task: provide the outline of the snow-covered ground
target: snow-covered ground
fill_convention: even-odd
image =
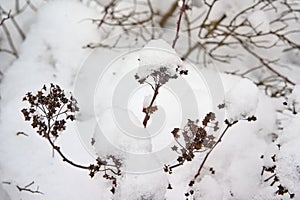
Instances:
[[[299,72],[299,62],[285,58],[290,67],[288,74],[296,83],[292,92],[286,98],[270,98],[249,79],[223,73],[213,69],[208,69],[187,61],[182,61],[171,46],[173,39],[167,34],[148,43],[140,42],[126,49],[116,51],[106,48],[89,49],[83,47],[92,42],[98,41],[103,38],[97,26],[87,19],[99,18],[99,11],[92,4],[69,0],[44,2],[35,0],[37,11],[28,11],[20,21],[26,33],[26,40],[17,42],[19,57],[15,59],[0,52],[0,69],[3,74],[0,85],[0,200],[29,199],[61,200],[70,199],[107,200],[111,199],[120,200],[167,200],[192,198],[184,194],[194,190],[193,199],[200,200],[263,200],[288,199],[295,194],[294,199],[300,199],[300,154],[298,150],[300,143],[300,136],[299,132],[300,120],[299,114],[300,110],[300,78],[294,74]],[[111,154],[121,157],[123,161],[122,176],[118,177],[118,186],[114,195],[110,191],[111,183],[103,178],[101,172],[91,179],[86,171],[77,169],[64,163],[58,154],[54,153],[46,140],[38,135],[24,119],[20,109],[29,106],[21,100],[25,94],[30,91],[34,93],[50,83],[59,84],[67,93],[72,92],[78,101],[80,109],[76,122],[67,124],[67,128],[56,143],[72,161],[87,165],[94,162],[95,157]],[[175,127],[182,128],[189,119],[201,121],[208,112],[215,112],[220,125],[220,130],[214,134],[217,138],[226,126],[223,120],[240,121],[231,127],[209,157],[200,176],[192,188],[188,186],[199,167],[206,152],[196,154],[196,158],[173,170],[171,175],[163,171],[164,164],[176,164],[177,154],[170,149],[174,142],[171,132]],[[154,91],[147,83],[136,80],[135,75],[144,78],[165,66],[171,76],[177,75],[163,84],[152,108],[158,108],[151,116],[146,129],[142,124],[145,114],[142,110],[150,103]],[[257,10],[249,18],[250,23],[260,27],[260,32],[268,31],[267,15]],[[237,10],[244,6],[240,1],[230,4],[223,4],[230,10]],[[24,187],[33,181],[30,190],[39,190],[42,194],[18,190],[17,186]],[[283,195],[276,194],[280,184],[290,192]],[[180,76],[176,70],[178,66],[184,70],[188,70],[188,74]],[[11,5],[5,0],[0,0],[0,5],[8,9]],[[266,171],[262,174],[262,169],[270,168],[276,165],[274,173]],[[271,185],[273,178],[267,179],[274,174],[280,180]],[[249,122],[245,119],[254,115],[258,120]],[[115,30],[113,38],[123,33],[119,30]],[[159,1],[154,1],[154,6],[159,8]],[[245,59],[240,65],[252,59]],[[167,189],[169,183],[173,189]],[[224,108],[217,107],[224,103]],[[259,24],[258,18],[264,22]]]

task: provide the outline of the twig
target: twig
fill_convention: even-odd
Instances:
[[[34,190],[30,189],[29,187],[33,185],[34,183],[34,181],[33,181],[27,185],[23,187],[21,187],[17,185],[16,184],[17,189],[21,192],[24,191],[29,192],[35,194],[43,194],[41,195],[45,194],[40,191],[39,190],[39,186],[36,186],[38,187]]]
[[[270,65],[266,60],[266,59],[263,58],[250,49],[240,38],[236,37],[234,37],[235,39],[239,41],[243,48],[249,53],[259,60],[263,65],[265,67],[275,74],[280,77],[288,83],[289,83],[294,86],[296,84],[292,81],[287,77],[283,75],[272,67]]]
[[[266,182],[267,182],[271,179],[276,176],[276,173],[275,173],[269,177],[268,178],[263,181]]]
[[[60,155],[64,162],[66,162],[71,165],[78,168],[85,169],[89,170],[90,168],[89,166],[85,166],[78,164],[75,163],[70,160],[61,152],[60,147],[56,146],[51,139],[50,136],[51,129],[49,129],[47,135],[47,139],[52,147],[53,151],[54,150]],[[48,124],[50,128],[50,122],[48,118],[48,120],[49,124]]]
[[[16,133],[17,136],[21,135],[28,136],[29,136],[29,135],[23,132],[20,131]]]
[[[178,4],[177,0],[173,2],[173,3],[167,12],[164,14],[159,22],[159,25],[162,27],[164,27],[166,22],[167,22],[168,19],[172,16],[176,9],[178,5]]]
[[[2,19],[0,14],[0,18],[1,20],[0,23],[0,27],[3,23],[4,24],[5,21],[9,19],[11,14],[11,10],[10,10],[7,15],[7,16],[3,18]]]
[[[186,9],[186,7],[185,0],[182,0],[182,5],[180,10],[179,17],[177,22],[177,26],[176,33],[175,37],[173,41],[172,48],[175,48],[176,43],[179,37],[179,34],[181,22],[182,16]]]
[[[196,180],[198,176],[200,176],[201,171],[203,168],[208,158],[211,153],[215,148],[221,141],[223,137],[230,127],[237,123],[239,121],[235,121],[230,123],[228,121],[227,126],[228,127],[226,127],[217,141],[214,145],[205,156],[197,172],[194,176],[193,180],[191,181],[195,182],[195,180]]]
[[[5,35],[7,39],[9,45],[12,51],[12,53],[17,59],[18,57],[18,53],[15,46],[10,33],[8,29],[5,24],[2,24],[2,27]]]
[[[27,39],[26,38],[26,36],[22,29],[21,29],[19,25],[13,16],[11,17],[11,21],[17,30],[17,31],[22,39],[23,40]]]
[[[59,137],[60,133],[66,129],[65,125],[67,120],[71,121],[75,120],[75,114],[79,109],[77,106],[77,102],[73,97],[67,98],[63,90],[57,85],[51,84],[49,90],[49,94],[46,86],[44,85],[42,89],[35,95],[30,92],[23,98],[23,101],[28,101],[31,107],[25,108],[21,110],[25,118],[25,121],[32,121],[31,127],[38,129],[37,133],[47,139],[53,150],[59,154],[63,161],[74,167],[87,170],[91,173],[88,174],[92,177],[98,172],[104,172],[103,178],[110,180],[113,184],[113,188],[117,186],[116,179],[115,175],[119,176],[121,173],[120,169],[121,165],[121,161],[113,155],[107,156],[106,160],[101,160],[101,158],[96,158],[96,164],[84,165],[78,164],[72,161],[65,156],[62,152],[59,146],[54,145],[54,141]],[[112,160],[112,164],[107,163],[110,158]],[[113,175],[108,174],[107,172],[113,173]],[[48,95],[44,96],[45,92]],[[36,101],[32,99],[38,99]]]
[[[149,105],[145,110],[146,115],[145,116],[143,122],[144,127],[146,128],[148,122],[150,118],[150,110],[152,107],[158,94],[160,93],[158,92],[161,85],[160,84],[156,84],[155,87],[153,96],[151,101]]]
[[[0,48],[0,52],[4,52],[12,55],[13,56],[15,56],[14,52],[10,51],[12,50],[4,49]]]
[[[208,19],[215,4],[218,0],[212,0],[214,1],[210,4],[207,3],[206,0],[204,0],[205,6],[206,4],[209,8],[204,19],[201,23],[200,28],[198,34],[199,37],[201,37],[201,35],[202,31],[205,26]]]

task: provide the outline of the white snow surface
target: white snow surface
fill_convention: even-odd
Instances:
[[[246,79],[242,79],[236,83],[225,95],[225,105],[229,121],[234,121],[247,118],[248,117],[250,117],[255,114],[258,102],[258,89],[250,80]]]
[[[284,109],[282,103],[285,99],[275,100],[267,96],[249,80],[232,75],[220,74],[224,90],[224,100],[225,106],[226,118],[232,121],[240,120],[237,124],[230,128],[208,159],[202,173],[193,188],[189,188],[188,184],[197,171],[205,153],[199,153],[194,160],[174,169],[172,176],[164,173],[162,168],[152,172],[133,174],[125,173],[119,178],[115,196],[110,193],[111,184],[99,174],[92,178],[88,177],[88,172],[73,168],[62,161],[58,155],[52,156],[52,151],[46,140],[35,133],[29,123],[25,122],[20,110],[28,105],[20,100],[29,91],[37,92],[44,84],[52,82],[59,85],[67,92],[72,91],[76,75],[82,63],[92,50],[81,48],[92,41],[97,41],[101,36],[98,29],[87,19],[99,17],[99,12],[77,1],[65,0],[56,0],[41,5],[33,18],[27,21],[26,40],[19,45],[20,57],[3,69],[3,79],[0,86],[0,200],[22,199],[35,200],[64,200],[68,199],[77,200],[87,199],[92,200],[146,200],[183,200],[187,198],[183,195],[193,189],[195,200],[266,200],[289,199],[288,195],[281,196],[275,195],[278,183],[271,187],[269,182],[264,182],[268,175],[261,176],[262,167],[276,165],[276,173],[280,179],[280,183],[296,194],[295,199],[300,199],[300,156],[299,152],[300,138],[299,129],[300,119],[299,115],[286,110],[280,114],[276,111]],[[151,41],[133,57],[123,57],[127,66],[137,66],[143,71],[137,71],[141,76],[156,68],[165,66],[175,73],[175,67],[184,65],[174,49],[165,40],[159,39]],[[172,139],[171,130],[167,130],[156,139],[136,142],[135,139],[118,135],[117,130],[106,117],[112,110],[101,107],[105,99],[99,103],[100,122],[112,133],[107,138],[121,149],[138,153],[148,153],[157,149]],[[57,143],[65,154],[77,163],[88,164],[93,163],[95,157],[84,146],[76,130],[75,124],[70,122]],[[210,92],[205,85],[192,78],[186,78],[193,83],[192,88],[199,102],[199,119],[213,109]],[[165,111],[174,111],[167,116],[171,119],[165,127],[180,127],[182,124],[172,106],[178,105],[161,94],[164,99],[157,99],[156,104],[166,106]],[[247,18],[258,31],[265,32],[269,30],[268,18],[261,11],[257,11]],[[300,112],[300,88],[297,84],[288,99],[288,107],[295,106],[296,111]],[[103,150],[98,155],[118,154],[121,152],[106,146],[101,138],[96,138],[96,144],[101,146]],[[43,195],[17,191],[17,186],[25,186],[34,181],[33,189],[39,188]],[[223,5],[218,3],[221,11],[228,7],[228,12],[243,7],[242,2],[236,0]],[[91,120],[88,115],[84,115],[79,123],[92,121],[94,126],[86,127],[87,134],[94,134],[97,121]],[[113,53],[105,50],[99,55],[104,60],[112,57]],[[114,87],[108,80],[106,97],[113,93]],[[249,122],[241,120],[254,115],[258,118],[256,122]],[[131,109],[132,121],[138,124],[139,120]],[[171,151],[166,157],[176,157],[176,153]],[[208,171],[211,167],[215,170],[215,175]],[[29,135],[15,135],[20,131]],[[276,154],[275,163],[270,157]],[[172,185],[173,190],[167,189],[168,184]],[[133,159],[126,164],[135,164]],[[102,62],[98,67],[106,67]],[[284,124],[279,124],[278,120],[283,120]],[[118,156],[126,158],[126,153]],[[126,112],[121,108],[120,115]],[[121,75],[117,73],[112,79]],[[191,96],[184,92],[183,96]],[[140,101],[142,107],[144,98]],[[9,63],[6,59],[2,63]],[[93,105],[86,105],[88,109]],[[1,3],[9,1],[0,0]],[[224,127],[220,126],[222,132]]]
[[[138,74],[141,78],[145,77],[150,73],[162,67],[166,67],[170,73],[171,74],[176,74],[176,68],[177,68],[183,64],[182,60],[180,58],[172,47],[165,41],[161,39],[156,39],[158,40],[152,40],[146,44],[142,50],[139,53],[140,68],[139,69]]]

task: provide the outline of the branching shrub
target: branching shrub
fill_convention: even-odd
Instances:
[[[108,36],[115,30],[123,30],[125,34],[115,38],[115,41],[109,44],[105,43],[92,43],[87,45],[88,48],[105,48],[116,49],[125,47],[124,42],[120,42],[126,37],[134,42],[128,42],[125,44],[133,44],[137,40],[148,41],[157,37],[162,30],[157,29],[158,26],[165,28],[175,29],[174,39],[171,40],[173,48],[178,47],[178,51],[182,59],[188,59],[207,67],[212,63],[218,65],[222,71],[240,76],[250,78],[257,85],[265,90],[266,94],[273,97],[280,97],[284,96],[290,92],[290,88],[295,84],[295,80],[291,79],[282,69],[285,68],[285,62],[279,57],[271,57],[269,52],[281,52],[282,55],[292,55],[299,54],[300,46],[298,39],[300,34],[299,27],[299,20],[300,6],[299,2],[291,0],[281,0],[267,1],[261,0],[245,2],[245,6],[239,10],[232,10],[231,13],[226,10],[220,10],[220,5],[231,7],[230,1],[207,0],[197,1],[173,1],[167,11],[162,11],[152,5],[150,0],[145,2],[141,1],[131,1],[125,2],[130,5],[124,9],[121,1],[117,0],[112,0],[104,5],[99,6],[103,8],[101,18],[91,20],[98,24],[99,28],[104,35]],[[246,67],[232,70],[225,68],[234,62],[239,62]],[[244,63],[245,58],[251,58],[254,62]],[[179,47],[178,43],[179,39],[185,44]],[[257,15],[262,15],[257,21],[253,17]],[[128,14],[119,14],[122,9]],[[221,14],[216,16],[216,12]],[[154,28],[152,30],[146,27]],[[263,76],[257,76],[258,73]]]

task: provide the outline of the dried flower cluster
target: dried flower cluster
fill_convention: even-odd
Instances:
[[[174,128],[172,132],[171,132],[177,144],[172,147],[172,150],[177,152],[179,155],[178,160],[177,158],[178,164],[175,166],[181,165],[186,161],[192,161],[194,157],[196,152],[202,152],[213,147],[216,143],[215,138],[213,134],[209,134],[209,129],[211,129],[215,132],[219,129],[218,125],[218,121],[215,120],[216,118],[214,113],[210,112],[205,117],[200,124],[198,119],[194,121],[189,119],[187,123],[183,129],[178,128]],[[172,173],[172,169],[174,166],[171,166],[166,168],[169,173]]]
[[[217,141],[213,133],[219,130],[219,123],[216,119],[215,113],[209,112],[204,118],[201,123],[198,119],[194,121],[189,119],[187,123],[183,129],[178,128],[174,128],[172,132],[171,132],[177,144],[172,147],[172,150],[177,152],[179,155],[177,159],[177,164],[171,165],[165,165],[163,170],[167,173],[171,174],[173,173],[173,169],[182,165],[187,161],[192,161],[195,157],[195,153],[200,153],[207,152],[204,157],[199,167],[197,172],[187,186],[193,187],[197,178],[199,177],[208,158],[211,153],[220,142],[225,134],[234,124],[238,123],[238,121],[230,121],[226,119],[224,122],[226,127],[219,136]],[[194,194],[194,190],[190,189],[189,191],[184,194],[186,198]],[[243,119],[250,122],[252,121],[256,121],[256,116],[252,116],[245,119]],[[209,169],[210,173],[215,174],[215,170],[211,167]],[[170,183],[166,189],[173,189]]]
[[[55,144],[56,139],[60,136],[62,131],[66,129],[67,120],[71,121],[75,121],[75,113],[79,110],[76,99],[70,95],[70,98],[67,97],[62,89],[57,85],[51,84],[49,88],[44,85],[42,89],[35,94],[30,93],[32,92],[27,93],[23,100],[28,102],[30,104],[29,108],[25,108],[20,111],[24,114],[25,121],[31,121],[31,126],[35,129],[37,129],[37,133],[48,140],[53,149],[59,154],[63,161],[75,167],[82,169],[88,170],[91,177],[94,177],[95,174],[99,172],[104,172],[103,178],[112,181],[112,187],[111,191],[113,194],[117,185],[116,176],[121,175],[121,160],[112,155],[109,156],[104,159],[98,158],[96,160],[96,164],[91,164],[87,166],[77,164],[72,161],[65,156],[62,152],[60,147]]]
[[[159,88],[163,85],[167,83],[170,79],[176,79],[181,75],[186,75],[188,74],[188,70],[184,70],[179,66],[175,69],[175,73],[171,71],[168,67],[164,66],[162,67],[157,68],[159,69],[151,69],[149,73],[145,76],[141,77],[138,73],[134,76],[137,81],[141,84],[145,83],[149,85],[153,89],[154,93],[150,103],[148,107],[144,107],[142,111],[143,112],[145,113],[145,117],[143,121],[143,124],[145,129],[150,118],[150,115],[154,113],[157,109],[157,108],[158,107],[153,105],[157,96],[159,93]]]
[[[173,74],[169,71],[167,67],[159,67],[161,68],[151,70],[149,74],[148,73],[145,77],[141,77],[137,74],[136,73],[135,78],[140,84],[149,83],[149,84],[151,83],[147,81],[152,81],[148,79],[151,78],[152,78],[154,83],[154,85],[162,86],[162,85],[167,83],[170,79],[177,79],[178,77],[178,75],[177,74]]]
[[[57,138],[60,132],[64,131],[66,128],[66,119],[71,121],[75,120],[75,112],[79,111],[76,100],[71,96],[69,100],[61,89],[58,85],[51,84],[48,92],[46,87],[44,84],[43,88],[34,95],[29,91],[23,99],[23,101],[28,101],[31,107],[22,109],[22,112],[24,116],[26,121],[32,121],[31,126],[36,129],[38,134],[42,136],[47,138],[51,136]]]

